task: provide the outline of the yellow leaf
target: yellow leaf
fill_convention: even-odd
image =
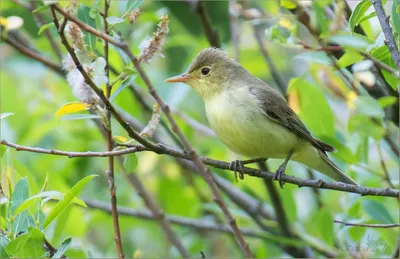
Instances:
[[[85,110],[86,110],[91,106],[88,104],[86,104],[78,102],[71,102],[73,103],[68,103],[64,105],[59,109],[55,115],[55,116],[59,116],[63,115],[77,112]]]
[[[281,18],[279,22],[279,24],[280,26],[289,30],[293,29],[294,25],[291,23],[289,19],[285,18]]]
[[[3,17],[0,17],[0,25],[4,27],[7,27],[7,19]]]
[[[355,91],[350,91],[347,95],[347,105],[349,108],[349,109],[353,111],[355,108],[355,102],[358,97],[357,93],[353,92]]]
[[[134,259],[138,258],[142,258],[142,254],[143,254],[141,250],[140,249],[136,249],[138,250],[135,250],[133,254],[133,258],[136,258]]]
[[[114,139],[115,140],[119,143],[124,143],[128,141],[128,139],[126,137],[122,136],[115,136],[113,137]]]
[[[281,0],[280,2],[281,6],[286,8],[289,9],[295,9],[296,7],[296,3],[294,1],[290,0]]]
[[[288,97],[288,103],[290,108],[298,114],[300,111],[300,93],[298,89],[294,89],[290,91]]]

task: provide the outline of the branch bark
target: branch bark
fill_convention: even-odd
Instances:
[[[398,69],[400,70],[400,57],[396,42],[394,38],[393,32],[391,27],[389,23],[389,17],[386,16],[383,8],[381,0],[371,0],[382,29],[383,32],[385,36],[385,43],[387,46],[389,50]]]
[[[126,149],[107,152],[71,152],[28,147],[11,143],[5,140],[1,140],[0,144],[14,148],[18,151],[27,151],[37,153],[66,156],[71,158],[74,157],[93,157],[118,156],[131,153],[147,151],[168,155],[174,157],[188,160],[192,160],[191,156],[188,152],[184,152],[161,144],[156,144],[157,149],[153,150],[141,145],[131,145]],[[372,188],[347,184],[340,182],[327,182],[320,180],[310,180],[302,179],[295,177],[286,175],[282,178],[284,182],[296,185],[300,187],[312,187],[322,189],[327,189],[359,194],[363,196],[381,196],[398,198],[400,193],[399,190],[388,188]],[[247,167],[243,167],[243,173],[253,177],[264,178],[272,181],[275,173],[267,172]],[[205,164],[217,168],[233,171],[230,165],[230,163],[205,157],[199,156],[199,159]]]

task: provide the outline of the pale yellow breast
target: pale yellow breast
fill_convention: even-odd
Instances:
[[[238,89],[234,91],[225,91],[218,95],[206,99],[205,102],[207,117],[212,128],[227,147],[236,153],[248,157],[256,157],[285,158],[290,150],[297,145],[298,141],[297,136],[276,123],[268,119],[262,112],[261,108],[249,94],[247,89]]]

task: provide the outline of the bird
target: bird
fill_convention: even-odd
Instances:
[[[281,166],[275,171],[274,179],[279,181],[281,188],[283,188],[283,178],[287,163],[291,160],[296,161],[323,174],[335,180],[349,184],[358,185],[353,179],[348,176],[327,156],[327,152],[331,152],[335,150],[332,146],[314,138],[295,112],[291,109],[282,95],[262,80],[254,76],[246,69],[236,61],[228,57],[227,53],[217,48],[206,48],[199,53],[185,73],[165,80],[165,82],[182,82],[192,87],[203,99],[207,118],[211,127],[224,144],[232,151],[253,161],[271,159],[285,159]],[[237,166],[241,171],[246,161],[235,160],[231,164],[235,169],[235,176]],[[243,179],[242,172],[239,178]]]

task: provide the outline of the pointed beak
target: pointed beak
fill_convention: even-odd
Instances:
[[[166,79],[165,82],[170,82],[168,83],[177,82],[186,82],[192,79],[193,78],[189,75],[185,73],[184,74],[177,76]]]

